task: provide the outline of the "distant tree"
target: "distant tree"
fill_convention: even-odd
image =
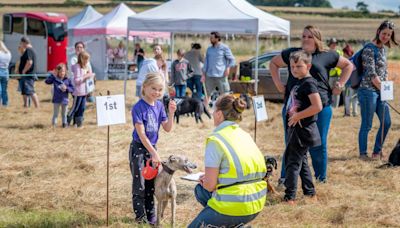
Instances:
[[[368,4],[367,4],[362,1],[358,1],[360,2],[357,2],[356,7],[357,10],[362,12],[369,13],[368,6]]]

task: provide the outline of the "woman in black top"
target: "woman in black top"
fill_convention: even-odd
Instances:
[[[340,94],[352,71],[353,67],[349,60],[340,56],[337,52],[329,51],[325,51],[323,47],[323,43],[321,34],[318,28],[311,25],[309,25],[304,28],[302,36],[302,46],[299,48],[289,48],[282,51],[281,55],[275,57],[271,60],[270,67],[270,71],[275,85],[280,92],[285,93],[285,104],[282,111],[284,118],[284,113],[286,113],[286,102],[290,91],[297,80],[290,72],[290,66],[289,55],[293,52],[302,49],[307,52],[312,54],[312,66],[309,73],[318,81],[318,90],[320,94],[323,106],[322,110],[318,115],[317,123],[321,139],[321,146],[311,147],[309,151],[312,159],[312,163],[317,181],[324,182],[326,181],[327,166],[327,137],[332,115],[331,101],[332,95],[336,95]],[[340,79],[333,88],[330,88],[329,83],[329,70],[336,67],[341,68],[342,72]],[[283,84],[279,76],[279,68],[282,68],[287,66],[289,73],[289,77],[286,85]],[[283,183],[285,176],[284,169],[282,169],[280,182]],[[287,140],[285,134],[285,142]]]

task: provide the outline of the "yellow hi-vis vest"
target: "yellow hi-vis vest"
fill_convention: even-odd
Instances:
[[[340,77],[340,76],[342,72],[342,70],[340,68],[336,67],[331,69],[330,68],[329,75],[331,77]],[[341,56],[343,56],[343,51],[339,50],[336,50],[337,53]]]
[[[217,147],[221,149],[228,159],[229,165],[229,169],[227,173],[219,174],[218,179],[217,189],[213,192],[212,197],[208,202],[209,207],[222,214],[232,216],[243,216],[255,214],[261,211],[264,207],[266,199],[267,187],[266,181],[262,180],[266,173],[266,169],[264,157],[249,134],[244,131],[237,125],[230,125],[214,133],[209,136],[206,143],[212,142],[216,143]]]

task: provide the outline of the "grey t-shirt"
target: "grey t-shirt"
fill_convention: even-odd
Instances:
[[[227,173],[229,170],[229,162],[227,157],[226,156],[219,147],[219,145],[212,141],[207,144],[205,151],[205,167],[212,168],[219,168],[219,173]],[[215,128],[214,132],[216,132],[228,126],[232,125],[236,125],[236,123],[231,121],[225,121]]]
[[[185,54],[185,60],[186,58],[189,62],[193,70],[193,74],[196,75],[202,75],[202,64],[204,61],[204,57],[201,53],[200,50],[193,49],[191,50]]]

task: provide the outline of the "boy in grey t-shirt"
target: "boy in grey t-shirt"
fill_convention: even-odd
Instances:
[[[191,77],[193,73],[193,71],[190,65],[188,60],[184,59],[184,56],[185,52],[182,48],[177,51],[177,59],[172,63],[171,70],[171,78],[170,85],[174,85],[176,93],[176,97],[185,97],[185,95],[187,83],[186,84],[187,79]]]

